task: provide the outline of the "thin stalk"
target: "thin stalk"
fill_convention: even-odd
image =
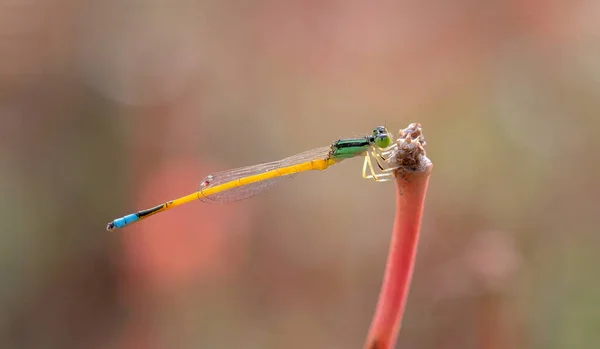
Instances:
[[[396,214],[384,277],[376,310],[365,345],[365,349],[392,349],[395,344],[400,327],[413,273],[425,196],[431,171],[433,166],[430,160],[426,157],[424,148],[425,143],[420,124],[411,124],[405,129],[400,131],[400,136],[397,142],[397,148],[388,161],[392,165],[397,168],[394,173],[396,185]]]

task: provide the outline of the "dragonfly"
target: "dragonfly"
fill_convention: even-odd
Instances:
[[[364,156],[362,172],[362,177],[380,182],[390,180],[396,167],[391,166],[386,160],[397,147],[391,135],[384,126],[376,126],[372,133],[366,136],[357,138],[340,139],[325,147],[318,148],[297,154],[277,161],[244,167],[211,174],[204,178],[198,191],[177,199],[166,202],[151,208],[126,215],[109,222],[106,229],[110,231],[127,226],[156,214],[193,201],[198,200],[206,203],[239,201],[256,195],[264,191],[283,178],[290,178],[299,173],[312,170],[318,170],[322,171],[344,160],[355,157]],[[377,166],[378,172],[374,167],[373,160]]]

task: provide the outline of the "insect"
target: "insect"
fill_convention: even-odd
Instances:
[[[358,138],[340,139],[325,147],[318,148],[294,155],[281,160],[224,171],[209,175],[202,181],[198,191],[188,195],[145,210],[123,216],[114,220],[107,225],[108,231],[124,227],[153,215],[195,200],[200,200],[207,203],[237,201],[251,197],[267,189],[281,179],[290,177],[301,172],[312,170],[323,170],[346,159],[364,156],[362,174],[363,178],[372,179],[379,182],[389,180],[395,167],[391,167],[384,160],[393,152],[396,146],[386,128],[382,126],[377,126],[370,135]],[[380,171],[377,173],[373,165],[373,159]]]

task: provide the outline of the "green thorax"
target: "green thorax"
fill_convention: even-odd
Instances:
[[[336,141],[332,145],[331,157],[335,159],[341,159],[339,160],[350,158],[361,155],[371,146],[371,142],[369,140],[367,136],[362,138],[350,139],[344,139]]]

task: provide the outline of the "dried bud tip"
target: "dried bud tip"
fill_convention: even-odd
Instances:
[[[397,167],[399,169],[410,170],[415,171],[424,166],[424,164],[429,162],[425,155],[425,148],[426,144],[421,125],[418,123],[412,123],[406,128],[399,131],[399,137],[396,142],[396,148],[388,160],[391,166]]]

